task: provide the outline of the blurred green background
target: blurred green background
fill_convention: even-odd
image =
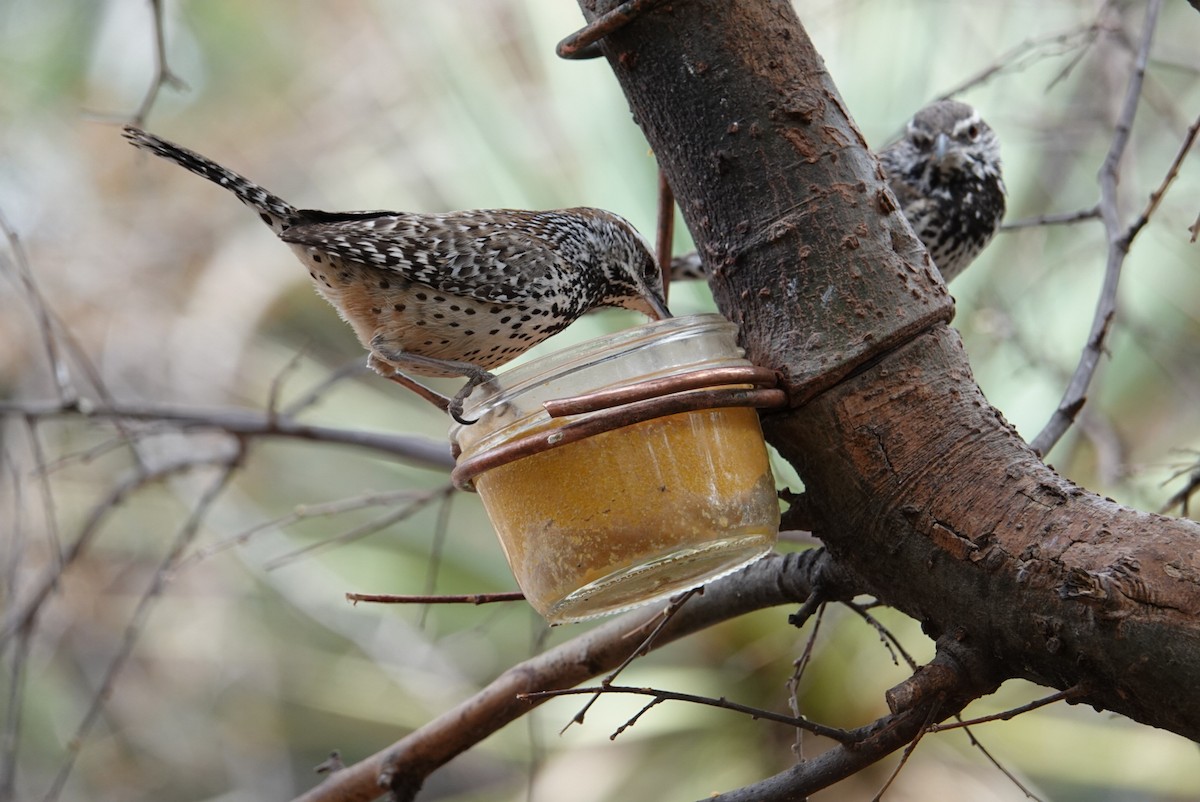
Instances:
[[[455,704],[514,662],[583,631],[585,624],[550,631],[523,605],[422,610],[346,604],[344,592],[483,592],[514,587],[477,499],[459,494],[443,508],[444,475],[346,448],[274,441],[253,444],[232,483],[211,508],[146,620],[59,798],[98,800],[283,800],[310,787],[331,748],[354,762]],[[439,2],[165,0],[167,59],[187,88],[163,90],[146,127],[219,160],[300,206],[332,209],[604,206],[648,232],[654,230],[655,164],[604,62],[560,62],[553,44],[582,23],[571,0],[443,0]],[[4,0],[0,19],[0,210],[18,236],[39,291],[115,397],[131,404],[264,408],[276,387],[283,406],[364,357],[350,332],[312,291],[299,264],[242,205],[199,178],[135,152],[118,135],[154,77],[151,5],[143,0]],[[1021,59],[963,96],[980,108],[1001,137],[1012,219],[1089,207],[1143,23],[1144,3],[819,0],[796,5],[868,142],[884,145],[915,109],[1033,41]],[[1194,157],[1133,249],[1124,271],[1117,322],[1082,421],[1049,456],[1057,469],[1084,486],[1145,509],[1161,509],[1200,448],[1200,248],[1187,240],[1200,195],[1200,167]],[[755,781],[792,763],[792,733],[724,711],[663,704],[612,743],[608,737],[642,702],[609,696],[560,737],[578,702],[553,701],[433,775],[423,800],[688,800]],[[6,734],[20,717],[14,800],[43,798],[160,562],[216,473],[202,468],[129,495],[109,516],[41,612],[26,655],[10,640],[2,654]],[[1087,333],[1104,266],[1104,231],[1097,222],[1003,233],[955,287],[960,328],[978,380],[992,403],[1030,439],[1055,407]],[[55,564],[56,542],[72,543],[94,508],[136,464],[103,421],[7,419],[0,430],[0,595],[8,612]],[[1200,797],[1200,757],[1193,743],[1104,714],[1059,705],[976,731],[991,752],[1046,800],[1185,800]],[[786,682],[809,634],[788,627],[785,609],[757,613],[664,649],[630,668],[623,680],[787,710]],[[1120,188],[1123,213],[1131,218],[1160,181],[1200,103],[1200,16],[1184,2],[1166,3]],[[906,676],[857,616],[831,609],[820,628],[815,660],[800,688],[801,710],[827,723],[852,727],[885,713],[882,692]],[[926,737],[888,794],[890,800],[1026,798],[957,732]],[[334,386],[302,416],[308,422],[445,439],[446,420],[393,386],[360,372]],[[0,270],[0,400],[54,398],[38,317],[9,246]],[[150,466],[230,449],[226,438],[137,426],[139,459]],[[407,511],[403,490],[431,494],[411,515],[346,545],[287,560],[288,555]],[[883,784],[894,759],[813,798],[866,800]],[[577,323],[550,347],[630,324],[637,316],[609,311]],[[1045,693],[1013,682],[967,712],[995,712]],[[932,651],[912,621],[880,613],[920,660]],[[711,308],[705,287],[672,288],[677,314]],[[78,360],[70,359],[72,382],[92,386]]]

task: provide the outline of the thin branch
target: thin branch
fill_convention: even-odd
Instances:
[[[854,735],[849,731],[816,723],[802,716],[787,715],[730,701],[723,697],[716,698],[651,688],[608,685],[601,685],[592,687],[561,689],[520,694],[519,698],[529,701],[542,701],[554,697],[585,694],[601,695],[611,693],[650,696],[656,700],[641,711],[665,701],[678,701],[729,710],[745,714],[756,720],[761,719],[783,724],[844,743],[853,743]],[[611,735],[609,739],[615,739],[617,735],[628,727],[632,720]]]
[[[1053,57],[1076,50],[1085,50],[1095,39],[1101,29],[1101,25],[1097,20],[1085,26],[1081,26],[1057,33],[1027,39],[1000,56],[990,65],[966,80],[943,93],[939,99],[950,99],[986,82],[1002,73],[1023,68],[1040,60]]]
[[[426,492],[405,506],[334,537],[319,541],[289,552],[263,564],[264,570],[271,571],[288,565],[302,557],[308,556],[348,544],[372,535],[421,511],[429,504],[456,491],[451,483],[434,490]]]
[[[69,777],[87,736],[103,711],[118,676],[131,655],[152,609],[164,590],[180,557],[194,538],[213,504],[232,478],[243,456],[239,450],[224,466],[219,474],[201,496],[178,532],[154,573],[152,580],[140,598],[125,628],[121,645],[111,661],[94,695],[91,703],[69,743],[66,758],[42,802],[53,802],[58,798]]]
[[[54,380],[58,398],[61,403],[69,405],[76,397],[68,368],[59,351],[58,345],[52,333],[51,314],[45,299],[36,283],[23,246],[18,235],[9,223],[5,215],[0,210],[0,230],[7,241],[16,275],[37,320],[43,348]]]
[[[794,717],[798,719],[803,718],[799,703],[799,687],[804,673],[811,660],[817,638],[821,625],[826,607],[822,602],[817,610],[813,627],[806,640],[805,646],[800,657],[793,661],[793,671],[785,683],[785,688],[788,693],[788,705]],[[803,759],[803,746],[802,733],[798,731],[792,748],[797,759]],[[813,596],[820,596],[819,592]]]
[[[1131,242],[1148,222],[1151,216],[1157,209],[1163,197],[1176,177],[1183,162],[1195,142],[1200,129],[1200,115],[1188,129],[1182,143],[1163,180],[1158,188],[1151,194],[1147,206],[1135,221],[1129,227],[1124,236],[1127,244]]]
[[[667,607],[662,610],[660,619],[650,632],[633,651],[602,680],[602,686],[609,687],[617,676],[637,658],[646,654],[652,649],[656,639],[688,600],[697,594],[703,592],[703,586],[685,592],[671,599]],[[601,696],[596,692],[560,731],[560,736],[573,724],[583,724],[587,713]],[[629,636],[635,636],[639,631],[634,630]]]
[[[446,444],[424,438],[341,429],[300,423],[286,416],[245,409],[191,409],[162,405],[113,402],[101,404],[81,399],[74,403],[7,401],[0,402],[0,415],[25,415],[39,418],[77,416],[90,419],[142,421],[173,425],[179,430],[198,429],[217,430],[239,437],[279,437],[356,446],[378,451],[421,467],[442,470],[453,469],[454,461]]]
[[[917,747],[936,719],[937,713],[941,705],[939,701],[930,706],[926,719],[925,725],[918,732],[911,742],[907,744],[897,765],[877,794],[872,798],[871,802],[879,802],[897,777]]]
[[[1030,444],[1035,453],[1044,457],[1073,423],[1086,399],[1087,391],[1098,365],[1116,308],[1116,296],[1122,267],[1131,243],[1122,230],[1117,207],[1117,188],[1120,162],[1130,137],[1148,62],[1150,48],[1161,7],[1161,0],[1149,0],[1142,39],[1109,150],[1098,175],[1101,193],[1100,208],[1109,243],[1106,269],[1091,328],[1077,367],[1057,408],[1043,429]]]
[[[362,602],[393,604],[464,604],[477,605],[525,600],[523,592],[504,592],[456,595],[412,595],[345,593],[346,600],[355,604]]]
[[[1046,214],[1005,223],[1001,225],[1001,231],[1007,231],[1025,228],[1053,225],[1063,225],[1101,218],[1099,204],[1088,209],[1071,212]]]
[[[971,746],[981,752],[987,760],[1024,794],[1026,798],[1031,799],[1035,802],[1042,802],[1041,798],[1034,793],[1028,788],[991,753],[979,740],[972,730],[963,723],[963,729],[969,740]]]
[[[995,721],[1007,721],[1017,716],[1062,700],[1070,699],[1083,694],[1083,690],[1079,685],[1071,687],[1018,707],[995,714],[968,720],[962,720],[946,724],[935,724],[930,726],[930,731],[936,732],[962,728]]]
[[[160,92],[165,87],[187,89],[186,84],[171,71],[167,62],[166,53],[163,0],[149,0],[153,14],[154,32],[155,73],[151,85],[130,122],[138,127],[142,127]]]
[[[367,802],[380,796],[380,782],[391,786],[399,801],[411,800],[428,775],[454,757],[536,707],[538,703],[520,702],[517,694],[570,687],[613,668],[629,657],[628,638],[659,621],[661,609],[638,609],[600,625],[548,651],[512,667],[472,697],[379,752],[329,777],[323,784],[298,798],[298,802]],[[691,600],[658,635],[652,648],[659,648],[689,634],[758,609],[796,602],[807,597],[830,558],[821,550],[807,553],[769,556],[706,586],[704,595]]]
[[[852,602],[843,602],[844,606],[856,613],[867,623],[875,629],[880,639],[891,655],[894,664],[898,666],[897,651],[904,660],[910,669],[915,671],[918,666],[917,662],[903,646],[895,635],[877,619],[871,615],[867,608]]]
[[[425,496],[425,491],[411,490],[402,490],[370,493],[320,504],[299,505],[290,513],[255,525],[233,536],[196,550],[181,561],[180,569],[234,547],[243,545],[260,532],[287,527],[300,521],[352,512],[375,506],[389,506],[402,501],[416,499]]]
[[[233,458],[227,455],[222,457],[197,458],[193,456],[148,470],[138,470],[133,475],[116,485],[101,499],[94,504],[89,515],[80,527],[78,535],[62,555],[62,568],[52,567],[23,599],[6,610],[4,625],[0,630],[0,650],[15,633],[30,626],[50,593],[59,585],[63,570],[76,562],[85,554],[106,520],[128,496],[145,486],[175,474],[215,464],[226,464]]]
[[[425,595],[431,596],[435,595],[438,575],[440,571],[444,548],[448,530],[449,515],[454,494],[450,492],[443,495],[439,505],[426,572],[426,578]],[[418,625],[423,630],[426,624],[430,606],[426,605],[421,612]]]

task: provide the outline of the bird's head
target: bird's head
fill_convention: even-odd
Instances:
[[[909,122],[906,131],[906,139],[917,153],[926,157],[932,171],[943,174],[966,169],[980,178],[998,174],[1000,163],[999,145],[996,135],[973,107],[965,103],[952,100],[940,100],[925,106]]]
[[[650,243],[625,219],[612,213],[595,210],[598,224],[605,233],[602,251],[602,262],[606,280],[606,294],[603,305],[632,309],[657,319],[672,317],[664,302],[663,280],[660,268]]]

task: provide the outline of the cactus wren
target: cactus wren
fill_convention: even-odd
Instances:
[[[234,193],[289,245],[309,271],[314,287],[352,328],[370,354],[369,365],[380,374],[411,387],[400,371],[427,376],[465,376],[469,381],[447,405],[451,415],[462,423],[462,404],[474,388],[492,379],[489,370],[510,360],[559,331],[593,308],[609,306],[633,309],[659,318],[670,317],[663,300],[659,268],[646,240],[623,218],[600,209],[582,208],[548,211],[480,210],[435,214],[372,211],[337,213],[298,209],[239,175],[198,154],[133,127],[125,127],[124,136],[137,147],[174,162]]]
[[[965,269],[997,232],[1005,210],[1005,194],[997,136],[973,107],[958,101],[940,100],[921,108],[908,124],[904,137],[877,153],[900,208],[946,282],[951,281]],[[671,279],[704,278],[705,270],[696,253],[677,257],[671,264]]]

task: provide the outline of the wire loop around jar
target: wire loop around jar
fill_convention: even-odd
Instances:
[[[732,407],[777,408],[787,404],[786,392],[773,386],[778,382],[773,372],[755,366],[703,369],[568,398],[546,401],[543,405],[552,417],[593,413],[557,428],[539,432],[517,439],[460,462],[450,474],[456,488],[471,490],[474,477],[486,471],[553,448],[644,421],[679,413]]]

